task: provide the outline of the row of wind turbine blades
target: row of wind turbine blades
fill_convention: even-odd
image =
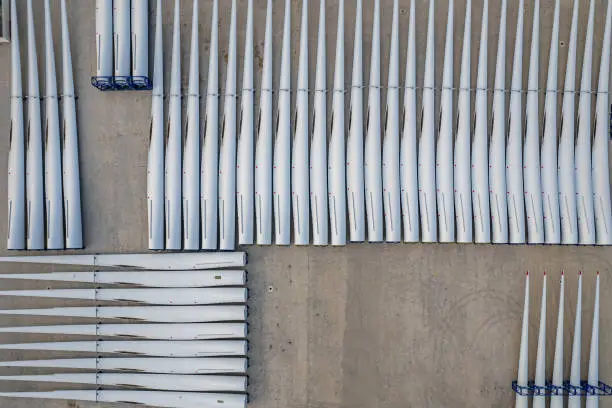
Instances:
[[[574,1],[569,37],[565,85],[559,90],[560,0],[555,1],[546,87],[540,86],[540,27],[546,24],[540,18],[540,0],[534,1],[527,87],[523,82],[524,0],[519,1],[511,81],[506,80],[507,0],[501,1],[496,67],[492,82],[488,76],[489,0],[483,3],[475,89],[471,76],[472,4],[467,0],[459,83],[454,83],[455,30],[454,0],[449,0],[443,60],[435,56],[437,26],[434,0],[429,2],[424,58],[416,59],[416,0],[410,4],[405,83],[400,85],[399,4],[393,1],[387,86],[381,83],[381,25],[380,0],[374,0],[369,83],[363,80],[363,2],[357,1],[351,85],[345,86],[344,1],[339,1],[333,85],[326,84],[328,70],[326,1],[320,0],[314,87],[309,84],[309,1],[302,0],[296,87],[292,87],[291,1],[285,0],[279,86],[273,86],[272,0],[267,2],[259,109],[256,119],[253,59],[253,1],[247,2],[242,91],[236,89],[236,2],[232,0],[225,89],[219,94],[218,0],[213,2],[204,128],[201,144],[199,106],[198,0],[194,2],[185,138],[182,134],[180,66],[180,2],[176,0],[167,135],[165,144],[161,10],[157,22],[148,181],[149,248],[154,249],[231,249],[238,244],[319,245],[345,245],[347,241],[587,244],[612,245],[612,217],[608,160],[610,47],[612,0],[606,5],[598,88],[592,84],[596,0],[590,0],[580,88],[576,87],[577,44],[579,0]],[[417,60],[424,62],[423,84],[416,82]],[[420,129],[417,111],[417,87],[422,87]],[[442,83],[436,83],[435,66],[443,64]],[[590,96],[597,91],[594,124]],[[273,88],[277,94],[276,123],[273,118]],[[546,93],[543,113],[538,109],[540,93]],[[292,123],[291,91],[295,92],[295,115]],[[557,114],[559,93],[563,96],[561,117]],[[382,106],[381,87],[386,89],[386,106]],[[220,99],[225,104],[219,124]],[[400,105],[400,89],[405,95]],[[350,110],[344,110],[349,97]]]
[[[97,58],[96,75],[92,79],[92,84],[102,90],[117,89],[151,89],[149,74],[149,58],[148,54],[149,42],[149,0],[96,0],[96,42]]]
[[[11,118],[8,175],[8,239],[7,248],[12,250],[69,249],[83,248],[76,108],[76,104],[66,6],[66,0],[62,0],[60,4],[62,43],[61,51],[62,61],[62,116],[59,112],[60,96],[58,92],[50,7],[49,0],[44,0],[45,52],[45,94],[40,96],[38,66],[32,0],[18,3],[27,6],[27,26],[28,42],[27,53],[28,69],[27,94],[24,98],[22,83],[21,54],[16,0],[11,0]],[[27,105],[27,129],[24,128],[24,118],[23,107],[25,98]],[[42,123],[41,103],[44,98],[45,111],[44,128]]]
[[[582,306],[582,273],[578,275],[574,331],[571,358],[571,366],[568,381],[564,376],[564,333],[565,275],[561,273],[559,300],[552,380],[548,379],[546,375],[546,359],[547,275],[544,274],[542,289],[539,328],[535,372],[535,380],[529,380],[529,304],[530,300],[529,287],[529,274],[527,272],[525,284],[525,295],[517,380],[512,385],[516,395],[516,408],[525,408],[529,406],[528,398],[533,397],[533,407],[540,408],[546,407],[546,399],[550,397],[550,408],[563,408],[566,397],[570,408],[581,407],[583,397],[586,397],[586,407],[591,408],[597,407],[600,395],[612,395],[612,388],[599,380],[599,343],[600,277],[598,272],[596,278],[593,313],[593,319],[587,380],[581,380]]]

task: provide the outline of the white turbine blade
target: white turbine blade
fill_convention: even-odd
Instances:
[[[201,167],[201,188],[200,195],[202,234],[202,249],[217,249],[218,245],[218,182],[219,160],[219,70],[218,20],[218,0],[213,0],[211,35],[209,56],[208,85],[206,99],[205,134],[203,143]]]
[[[156,250],[164,249],[165,244],[164,229],[164,145],[164,91],[162,17],[162,0],[157,0],[155,44],[152,102],[150,137],[147,174],[148,228],[148,234],[149,249]]]
[[[242,374],[246,372],[247,364],[247,358],[183,358],[179,359],[171,358],[83,358],[79,359],[64,359],[17,361],[1,362],[0,367],[26,367],[83,369],[101,371],[133,371],[145,373],[176,374]]]
[[[612,205],[610,195],[609,157],[608,158],[609,145],[609,94],[610,50],[612,23],[612,2],[608,1],[608,8],[602,51],[596,107],[595,132],[593,143],[592,158],[594,211],[596,230],[596,241],[598,245],[612,245]]]
[[[507,20],[507,0],[502,0],[501,9],[495,78],[492,107],[492,126],[489,150],[489,182],[492,234],[492,243],[508,243],[508,211],[506,195],[506,131],[506,74],[506,48],[507,36],[506,32]]]
[[[47,399],[88,401],[114,403],[112,402],[129,403],[159,407],[178,408],[247,408],[247,396],[238,394],[196,393],[152,391],[121,391],[83,390],[60,390],[47,392],[16,392],[0,393],[0,397]]]
[[[471,186],[471,98],[471,29],[472,25],[471,0],[467,0],[464,28],[459,91],[457,106],[457,131],[455,140],[454,155],[454,200],[457,229],[457,243],[469,243],[473,241]]]
[[[27,1],[28,49],[28,118],[26,160],[27,229],[27,249],[34,250],[46,248],[44,234],[45,227],[44,223],[45,207],[44,202],[43,159],[42,131],[38,65],[32,4],[32,0]]]
[[[345,93],[344,88],[345,74],[344,25],[344,0],[340,0],[338,4],[339,9],[338,16],[336,46],[336,54],[332,104],[331,135],[329,145],[328,180],[329,188],[329,204],[331,232],[331,244],[337,246],[346,244],[346,202],[347,197],[346,190],[346,166],[345,133]]]
[[[175,323],[188,323],[238,321],[246,320],[246,306],[234,305],[225,305],[223,306],[160,306],[126,307],[75,307],[40,309],[0,310],[0,315],[54,316],[94,318],[99,319],[116,319],[135,320],[144,322]]]
[[[268,0],[267,5],[265,33],[259,114],[257,125],[257,138],[255,152],[255,166],[254,170],[255,184],[254,192],[255,196],[255,229],[256,243],[260,245],[270,245],[272,241],[272,191],[273,131],[273,90],[272,73],[273,69],[272,28],[272,0]],[[245,236],[247,231],[245,227]]]
[[[436,150],[436,175],[437,213],[439,229],[439,242],[455,242],[455,232],[454,223],[455,219],[454,210],[453,177],[452,149],[453,139],[453,70],[454,48],[454,0],[449,0],[448,11],[442,85],[440,100],[440,119]]]
[[[130,26],[131,4],[131,0],[113,0],[113,24],[114,46],[114,77],[129,77],[131,74],[131,33]]]
[[[381,96],[380,88],[381,84],[380,73],[380,0],[375,0],[374,7],[369,88],[368,95],[368,106],[366,124],[366,132],[364,144],[364,173],[368,238],[368,242],[383,242],[383,214],[382,191],[382,168],[381,145]]]
[[[96,0],[96,39],[97,61],[96,76],[108,78],[113,77],[113,0]]]
[[[320,6],[315,83],[313,117],[313,126],[311,140],[310,163],[310,199],[313,239],[313,245],[327,245],[329,236],[327,169],[327,88],[326,75],[327,71],[326,60],[327,56],[326,43],[325,0],[320,0]]]
[[[242,286],[246,284],[246,272],[241,270],[197,271],[139,271],[123,271],[119,272],[111,271],[81,272],[60,272],[33,274],[0,274],[0,279],[32,280],[49,281],[82,282],[100,284],[120,284],[135,285],[143,287],[175,288],[230,286]]]
[[[253,7],[252,0],[248,1],[243,74],[240,125],[240,133],[237,148],[237,162],[236,169],[237,173],[236,192],[238,223],[238,244],[243,245],[253,244],[254,203],[254,102],[255,95],[253,73]]]
[[[150,304],[182,305],[228,303],[245,303],[247,298],[247,290],[243,288],[195,288],[149,289],[138,288],[136,289],[62,289],[11,291],[0,291],[0,296],[34,297],[72,299],[82,299],[100,301],[129,301]]]
[[[541,303],[540,320],[538,342],[536,358],[535,379],[535,385],[538,387],[545,387],[546,383],[546,303],[547,295],[546,291],[547,285],[547,280],[546,273],[544,273],[543,282]],[[533,401],[533,408],[546,408],[546,398],[542,395],[535,395]]]
[[[148,55],[149,41],[148,35],[149,31],[148,18],[148,0],[131,0],[131,18],[132,50],[132,77],[149,77]]]
[[[90,341],[35,343],[11,344],[0,345],[0,349],[7,350],[32,350],[78,352],[89,352],[99,354],[122,354],[136,356],[171,357],[207,357],[230,356],[243,356],[247,354],[248,344],[246,340],[197,340],[187,341],[140,340],[136,341]]]
[[[180,0],[175,0],[173,39],[170,94],[169,98],[168,129],[165,164],[165,189],[166,249],[175,250],[181,249],[181,241],[182,214],[181,210],[182,182],[182,157],[181,86],[180,35]]]
[[[518,386],[526,387],[528,382],[528,345],[529,309],[529,275],[527,272],[525,280],[525,294],[522,324],[521,335],[517,381]],[[528,408],[528,396],[517,394],[515,408]]]
[[[474,239],[476,243],[491,243],[491,227],[489,197],[488,166],[488,107],[487,98],[488,76],[487,68],[488,58],[488,0],[484,1],[483,8],[477,80],[477,87],[475,95],[475,115],[474,133],[472,144],[471,169],[472,197],[474,224]]]
[[[182,189],[182,199],[183,245],[185,250],[195,250],[200,248],[200,142],[200,118],[199,57],[199,0],[193,0],[192,32],[191,45],[189,79],[189,88],[187,97],[186,134],[183,156]]]
[[[547,244],[559,244],[561,239],[559,207],[559,195],[557,161],[558,130],[557,121],[558,98],[557,94],[558,78],[558,60],[559,26],[560,5],[559,0],[555,1],[554,19],[551,39],[544,116],[544,130],[541,148],[541,172],[543,207],[543,215],[544,239]]]
[[[600,288],[600,277],[598,272],[597,274],[593,318],[593,322],[591,340],[588,373],[588,384],[597,387],[599,386],[599,332]],[[587,395],[586,400],[586,408],[597,408],[599,405],[599,395]],[[608,16],[610,9],[608,5]]]
[[[273,164],[273,196],[275,231],[275,241],[277,245],[289,245],[291,232],[291,194],[292,188],[291,183],[293,171],[291,167],[291,112],[290,108],[291,100],[291,8],[291,0],[285,0],[285,9],[280,72],[280,76],[276,130]]]
[[[580,366],[581,364],[581,352],[582,324],[581,320],[582,310],[582,273],[580,273],[578,279],[578,290],[577,295],[575,319],[571,361],[570,374],[570,385],[577,387],[581,386]],[[581,395],[570,395],[568,398],[568,408],[579,408],[582,406],[581,401]]]
[[[0,328],[0,333],[20,333],[53,334],[88,336],[128,338],[133,339],[164,340],[200,340],[223,339],[245,338],[247,334],[247,325],[243,323],[202,323],[180,324],[109,324],[73,325],[18,327],[6,327]]]
[[[76,101],[75,96],[69,33],[66,0],[61,0],[62,50],[62,74],[63,88],[62,103],[63,125],[63,147],[62,156],[63,178],[63,199],[65,242],[66,249],[83,249],[82,215],[81,210],[80,175],[79,164],[78,133],[76,111]]]
[[[117,373],[62,373],[60,374],[8,376],[0,376],[0,381],[39,382],[87,384],[102,386],[113,386],[128,387],[134,389],[144,389],[191,392],[233,392],[242,393],[246,392],[247,382],[247,377],[243,376],[197,375],[147,374]]]
[[[26,177],[25,166],[25,148],[22,81],[21,60],[17,9],[15,0],[11,0],[11,64],[11,107],[10,146],[8,162],[8,185],[7,189],[8,197],[8,229],[7,250],[24,250],[26,243],[26,222],[25,181]]]
[[[219,200],[220,250],[231,250],[235,249],[236,209],[236,145],[237,113],[236,77],[237,53],[236,38],[237,34],[236,21],[236,1],[232,0],[232,7],[229,39],[223,119],[221,134],[219,165]]]
[[[416,69],[415,0],[411,0],[411,4],[408,37],[404,103],[402,139],[400,150],[401,194],[404,242],[418,242],[420,233],[419,222],[419,202],[417,169],[418,165],[417,158],[417,141],[416,94]]]
[[[390,242],[400,242],[402,238],[401,225],[400,164],[400,134],[399,97],[400,93],[399,72],[399,11],[398,0],[393,2],[393,18],[390,50],[386,114],[384,127],[385,131],[383,142],[383,155],[382,159],[383,169],[383,202],[386,236],[385,241]]]
[[[540,49],[539,45],[540,3],[536,0],[534,6],[534,11],[528,84],[525,113],[526,123],[523,156],[523,179],[527,226],[527,242],[531,244],[539,244],[544,242],[542,195],[542,187],[540,173],[540,131],[539,100],[539,57]]]
[[[57,264],[72,265],[89,265],[113,267],[132,267],[144,269],[170,270],[211,269],[229,267],[243,267],[246,263],[246,254],[242,252],[219,252],[217,253],[197,253],[121,254],[75,255],[41,256],[11,257],[0,257],[0,262]]]
[[[580,0],[574,0],[570,37],[568,45],[568,54],[565,78],[559,146],[558,162],[559,194],[561,233],[561,243],[566,244],[574,244],[578,243],[577,218],[575,176],[575,89],[578,19]]]
[[[346,163],[349,230],[349,239],[353,242],[361,242],[365,240],[365,229],[364,166],[363,101],[363,88],[364,84],[363,77],[363,13],[362,0],[356,0],[356,15],[354,43],[353,63],[348,130],[347,147],[347,159]]]
[[[591,0],[590,5],[583,60],[583,64],[577,120],[578,120],[575,150],[575,172],[578,221],[578,244],[589,245],[595,244],[595,229],[593,199],[593,187],[591,159],[591,148],[592,130],[591,111],[592,71],[595,1]]]
[[[435,165],[436,161],[435,154],[435,50],[435,0],[429,0],[429,10],[425,62],[421,130],[418,161],[419,169],[419,198],[422,232],[421,242],[437,242],[436,196]]]
[[[296,245],[308,245],[310,241],[309,197],[309,114],[308,69],[309,65],[308,46],[309,39],[308,34],[308,0],[302,0],[302,20],[300,30],[300,38],[298,76],[297,80],[295,126],[293,141],[291,161],[291,180],[294,235],[294,241]]]
[[[514,244],[525,243],[525,212],[523,182],[523,137],[522,78],[524,27],[524,0],[520,0],[518,8],[518,15],[515,44],[510,97],[508,134],[506,150],[506,171],[509,238],[509,242]]]
[[[46,221],[46,249],[64,249],[64,233],[62,177],[59,107],[52,27],[49,0],[45,0],[44,4],[45,16],[45,97],[45,159],[44,166]]]
[[[563,326],[564,318],[564,274],[562,271],[560,283],[560,290],[557,326],[553,370],[552,384],[557,387],[562,387],[564,379],[563,377],[564,359],[564,324]],[[564,399],[564,395],[551,395],[550,408],[563,408]]]

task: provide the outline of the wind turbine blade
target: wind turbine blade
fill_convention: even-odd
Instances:
[[[327,88],[326,75],[327,71],[326,60],[327,56],[326,43],[325,0],[320,0],[320,6],[315,84],[313,118],[313,126],[311,138],[310,167],[310,203],[312,211],[311,217],[312,221],[313,245],[327,245],[329,233],[327,169]]]
[[[40,97],[38,65],[32,4],[32,0],[27,1],[28,49],[28,118],[26,160],[26,186],[27,208],[27,250],[45,249],[44,225],[45,205],[44,207],[43,154]]]
[[[564,348],[564,287],[564,275],[563,271],[561,275],[560,286],[559,306],[558,313],[554,360],[552,384],[557,387],[563,387]],[[564,400],[564,395],[551,395],[550,408],[563,408]]]
[[[520,0],[518,8],[518,16],[516,34],[509,109],[509,125],[506,152],[506,171],[509,238],[509,242],[514,244],[525,243],[525,214],[523,182],[523,162],[522,158],[523,150],[522,77],[524,29],[524,0]]]
[[[577,35],[580,0],[574,0],[571,29],[569,42],[562,108],[562,114],[559,144],[558,166],[561,233],[561,243],[566,244],[574,244],[578,243],[577,218],[575,176],[575,95],[577,40]]]
[[[346,182],[345,109],[345,94],[344,85],[345,77],[344,22],[344,0],[339,0],[338,5],[338,16],[336,46],[336,54],[332,104],[331,135],[329,146],[328,180],[329,186],[329,202],[331,233],[331,244],[335,246],[341,246],[346,244],[346,202],[347,197],[346,190]]]
[[[273,85],[272,76],[273,66],[272,7],[272,0],[268,0],[267,5],[262,74],[260,97],[259,116],[257,124],[257,138],[255,152],[255,166],[254,170],[255,184],[254,192],[255,196],[255,228],[256,244],[261,245],[270,245],[272,241],[272,209],[273,135]],[[252,60],[248,63],[252,64]]]
[[[11,0],[11,59],[11,111],[10,144],[8,163],[8,185],[7,189],[8,197],[8,229],[7,250],[24,250],[26,243],[26,212],[25,181],[26,177],[25,166],[25,147],[22,79],[20,45],[16,1]]]
[[[113,0],[96,0],[96,36],[97,62],[96,75],[99,77],[105,77],[110,79],[113,75]]]
[[[485,0],[483,7],[477,81],[477,88],[475,94],[475,119],[471,163],[472,197],[474,224],[474,239],[476,243],[491,243],[490,229],[491,231],[489,196],[488,165],[488,107],[487,98],[488,76],[487,68],[488,58],[488,0]]]
[[[544,237],[546,244],[559,244],[561,239],[559,207],[559,199],[557,151],[558,140],[557,135],[558,131],[557,122],[558,97],[557,96],[558,74],[559,23],[560,7],[559,0],[555,1],[554,19],[551,39],[544,116],[544,130],[541,148],[541,166],[543,209]]]
[[[220,270],[218,271],[124,271],[119,272],[111,271],[81,272],[60,272],[33,274],[0,274],[0,279],[32,280],[49,281],[82,282],[100,284],[123,284],[154,288],[174,288],[229,286],[242,286],[246,284],[246,272],[241,270]]]
[[[581,387],[581,376],[580,372],[581,358],[581,352],[582,324],[581,320],[582,310],[582,273],[580,273],[578,279],[578,287],[575,318],[574,331],[570,372],[570,385],[577,387]],[[568,408],[581,408],[581,395],[570,395],[568,398]]]
[[[83,249],[83,242],[80,181],[78,135],[78,130],[76,112],[76,104],[68,23],[66,0],[61,0],[62,51],[62,72],[63,88],[62,103],[63,125],[63,149],[62,156],[63,178],[63,199],[65,242],[66,249]]]
[[[590,5],[586,36],[578,111],[577,135],[575,149],[575,172],[578,221],[578,232],[579,244],[586,245],[595,244],[595,229],[593,199],[593,187],[591,159],[591,143],[592,133],[591,111],[592,71],[595,1],[591,0]]]
[[[507,15],[507,0],[502,0],[501,9],[495,78],[492,107],[492,127],[489,150],[489,181],[491,216],[492,232],[492,243],[508,243],[508,209],[506,195],[506,131],[506,77],[505,73],[506,69]]]
[[[276,245],[289,245],[291,232],[291,197],[292,187],[291,183],[294,169],[291,168],[291,115],[290,111],[291,99],[291,5],[290,0],[285,0],[285,8],[281,60],[276,133],[273,168],[273,188],[275,235]]]
[[[148,35],[149,31],[148,20],[148,0],[131,0],[131,23],[132,45],[132,77],[149,77],[148,55],[149,41]]]
[[[45,132],[45,159],[44,163],[45,169],[44,179],[45,183],[46,229],[46,249],[64,249],[62,174],[59,109],[56,73],[52,27],[49,0],[45,0],[44,4],[45,16],[45,63],[46,67],[45,84],[45,111],[46,115]]]
[[[247,396],[239,394],[195,393],[152,391],[121,391],[83,390],[58,390],[60,391],[40,392],[14,392],[0,393],[0,397],[21,398],[54,399],[60,400],[65,399],[73,400],[114,403],[112,402],[129,403],[159,407],[178,408],[215,408],[219,407],[228,408],[246,408],[247,404]]]
[[[610,50],[612,23],[612,2],[608,1],[608,8],[602,51],[596,107],[595,131],[592,154],[592,163],[595,219],[596,231],[596,241],[598,245],[612,245],[612,206],[610,194],[609,160],[608,156],[609,146],[609,94]]]
[[[246,320],[247,311],[246,306],[234,305],[226,305],[222,306],[154,306],[132,307],[75,307],[40,309],[0,310],[0,315],[54,316],[71,317],[79,317],[101,319],[122,319],[156,323],[188,323],[211,322],[236,321]]]
[[[523,179],[527,226],[527,242],[531,244],[539,244],[544,242],[544,236],[542,206],[542,187],[540,173],[540,128],[539,105],[539,44],[540,2],[536,0],[534,4],[534,11],[528,84],[525,115],[526,123],[523,156]]]
[[[528,382],[528,345],[529,309],[529,275],[527,272],[525,280],[525,294],[523,314],[520,346],[517,384],[520,386],[526,387]],[[515,406],[517,408],[528,408],[528,397],[526,396],[517,394]]]
[[[114,46],[114,74],[115,78],[121,77],[125,79],[131,75],[131,55],[130,22],[131,0],[113,0],[113,24]]]
[[[189,77],[189,88],[187,98],[186,135],[183,156],[182,189],[182,196],[183,214],[182,218],[183,228],[183,244],[185,250],[195,250],[200,248],[200,142],[200,110],[199,65],[200,61],[199,54],[199,0],[193,0],[192,32]]]
[[[600,277],[598,271],[596,279],[596,285],[594,306],[592,331],[590,349],[590,355],[588,373],[588,384],[592,386],[599,386],[599,333],[600,291]],[[597,408],[599,405],[599,395],[587,395],[586,400],[586,408]],[[608,5],[608,16],[610,9]]]
[[[202,340],[225,339],[236,339],[245,338],[247,334],[247,325],[243,323],[202,323],[180,324],[144,324],[118,324],[76,325],[7,327],[0,328],[0,333],[20,333],[55,334],[106,337],[120,337],[135,339],[160,340]]]
[[[219,160],[219,76],[218,60],[219,56],[218,31],[218,0],[213,1],[209,58],[208,85],[206,99],[205,134],[203,144],[201,168],[201,195],[200,199],[202,230],[202,249],[217,249],[218,241],[218,182]]]
[[[293,140],[291,179],[294,233],[294,240],[296,245],[308,245],[310,240],[309,193],[309,132],[308,69],[309,65],[308,46],[308,0],[302,0],[302,20],[300,30],[299,62],[296,97],[296,109],[295,128]]]
[[[219,202],[220,250],[233,250],[235,246],[236,181],[236,120],[237,116],[236,109],[237,100],[236,89],[236,61],[237,57],[236,44],[236,1],[232,0],[232,7],[229,39],[224,106],[224,113],[222,126],[219,165]]]
[[[0,376],[0,381],[40,382],[86,384],[101,386],[114,386],[129,387],[135,389],[144,389],[191,392],[233,392],[242,393],[246,392],[247,382],[247,377],[243,376],[197,375],[147,374],[117,373],[62,373],[60,374],[8,376]]]
[[[253,7],[252,0],[248,1],[243,75],[240,125],[240,132],[237,150],[237,188],[236,193],[238,217],[238,244],[243,245],[253,244],[254,202],[254,165],[253,161],[254,153],[254,103],[255,95],[253,73]]]
[[[82,299],[100,301],[131,301],[145,304],[174,305],[182,305],[228,303],[245,303],[247,298],[247,288],[195,288],[149,289],[138,288],[136,289],[65,289],[0,291],[0,296],[37,297],[46,298],[77,299]]]
[[[469,243],[473,242],[471,186],[471,96],[471,29],[472,25],[471,0],[467,0],[463,37],[462,57],[458,100],[457,105],[457,131],[455,139],[454,156],[454,200],[457,229],[457,243]]]
[[[408,37],[404,105],[402,138],[400,151],[401,193],[404,238],[404,242],[418,242],[420,233],[419,222],[419,201],[417,167],[418,167],[417,150],[416,87],[416,69],[415,0],[411,0],[411,4]]]
[[[435,178],[435,116],[435,21],[435,0],[429,0],[429,11],[425,61],[421,131],[418,162],[419,166],[419,198],[422,232],[422,242],[437,242],[436,198],[435,189],[436,185]]]
[[[402,238],[401,228],[400,161],[399,154],[400,150],[399,93],[399,11],[398,0],[393,2],[393,18],[390,50],[386,115],[384,124],[385,132],[383,142],[383,205],[385,217],[386,242],[400,242]]]
[[[356,15],[352,74],[347,146],[347,161],[346,165],[349,230],[349,239],[353,242],[363,242],[365,238],[365,229],[364,162],[363,93],[364,82],[363,77],[363,13],[362,0],[356,0]]]
[[[436,150],[436,172],[437,214],[440,233],[439,242],[455,242],[453,179],[452,147],[453,141],[453,89],[454,29],[454,0],[449,0],[448,11],[442,85],[440,100],[440,119]]]
[[[242,252],[225,252],[223,253],[196,253],[122,254],[76,255],[41,256],[11,257],[0,257],[0,262],[57,264],[70,265],[89,265],[113,267],[132,267],[144,269],[170,270],[211,269],[229,267],[243,267],[246,263],[246,254]]]
[[[535,385],[539,387],[545,387],[546,383],[546,309],[547,295],[546,291],[547,287],[547,280],[546,273],[544,273],[543,282],[541,303],[540,320],[538,343],[536,358],[535,381]],[[533,408],[546,408],[546,398],[542,395],[534,395]]]
[[[120,354],[136,356],[171,357],[207,357],[230,356],[243,356],[247,354],[248,344],[246,340],[197,340],[187,341],[139,340],[137,341],[90,341],[8,344],[0,345],[0,349],[7,350],[32,350],[78,352],[87,352],[99,354]]]
[[[364,171],[366,206],[369,242],[383,242],[382,170],[381,143],[381,96],[380,88],[381,84],[380,73],[380,0],[375,0],[374,7],[369,88],[368,95],[368,107],[366,123],[366,132],[364,145],[365,149],[364,158]]]

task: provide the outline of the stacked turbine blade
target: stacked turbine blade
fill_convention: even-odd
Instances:
[[[0,376],[0,381],[14,381],[38,383],[66,383],[97,386],[98,391],[93,394],[86,390],[56,391],[37,393],[20,392],[6,393],[1,396],[49,399],[72,399],[101,402],[129,402],[164,407],[201,407],[216,406],[244,408],[247,402],[247,306],[246,271],[237,269],[209,269],[245,266],[244,254],[224,252],[201,254],[168,254],[23,257],[0,258],[0,262],[9,262],[91,265],[95,271],[16,274],[0,274],[0,279],[75,282],[95,287],[87,288],[1,291],[0,296],[16,296],[32,298],[78,299],[90,302],[90,306],[0,310],[0,315],[7,315],[90,319],[93,323],[0,327],[0,333],[15,333],[63,336],[88,336],[90,340],[8,344],[0,345],[1,350],[38,350],[74,353],[74,358],[50,358],[43,360],[0,361],[0,367],[72,369],[72,373],[56,373],[41,375]],[[96,270],[100,265],[141,268],[137,270]],[[158,270],[149,270],[154,264]]]
[[[19,32],[18,34],[17,3],[13,0],[11,10],[12,52],[11,99],[11,119],[8,179],[8,233],[7,248],[11,250],[70,249],[83,248],[78,149],[78,135],[74,86],[66,4],[65,0],[60,3],[62,43],[61,51],[62,71],[62,115],[60,116],[60,96],[58,89],[50,1],[44,1],[45,53],[45,125],[42,124],[38,63],[32,4],[31,0],[26,3],[28,32],[28,79],[27,102],[28,108],[27,129],[24,125]],[[43,136],[45,141],[43,154]]]

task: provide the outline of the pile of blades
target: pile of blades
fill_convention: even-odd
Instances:
[[[0,362],[0,367],[25,367],[71,369],[70,373],[0,376],[1,381],[69,383],[94,385],[95,389],[0,393],[0,396],[53,399],[67,399],[102,402],[126,402],[163,407],[205,408],[210,407],[241,408],[247,405],[247,291],[244,253],[185,254],[95,255],[21,257],[0,258],[0,262],[36,263],[93,266],[89,271],[16,274],[0,274],[0,279],[71,282],[79,284],[91,284],[88,288],[1,291],[0,295],[34,298],[76,299],[93,301],[93,305],[85,307],[59,307],[39,309],[0,310],[0,315],[21,315],[96,319],[92,324],[1,327],[0,333],[33,333],[45,335],[92,336],[89,341],[44,342],[0,345],[0,349],[78,353],[79,358],[9,361]],[[117,320],[127,321],[117,324]]]

